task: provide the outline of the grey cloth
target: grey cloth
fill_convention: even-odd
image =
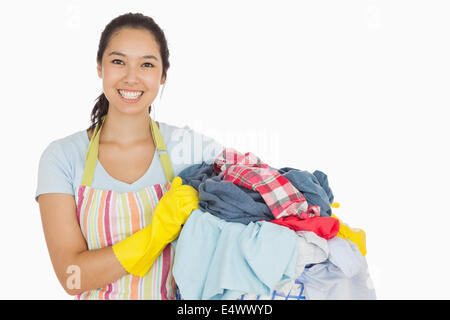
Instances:
[[[199,207],[217,217],[225,220],[229,222],[237,222],[247,224],[251,222],[255,222],[260,220],[269,221],[275,218],[266,204],[262,200],[260,194],[252,190],[242,187],[237,186],[230,181],[223,181],[220,175],[208,179],[199,185]]]
[[[212,164],[204,163],[189,166],[179,173],[179,177],[183,179],[183,184],[193,186],[199,193],[199,207],[213,215],[226,221],[247,224],[261,220],[268,221],[275,219],[271,211],[258,192],[242,187],[236,185],[229,181],[222,181],[223,174],[218,175],[214,172]]]
[[[320,216],[331,217],[331,209],[330,205],[333,201],[334,197],[328,183],[327,175],[319,170],[314,171],[312,175],[310,172],[288,167],[285,167],[278,170],[279,173],[291,182],[294,187],[303,194],[307,201],[308,205],[318,205],[320,208]]]

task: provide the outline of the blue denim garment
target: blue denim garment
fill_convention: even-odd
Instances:
[[[328,184],[327,175],[319,170],[314,171],[312,175],[310,172],[288,167],[278,169],[279,173],[291,182],[294,187],[303,194],[307,201],[308,205],[318,205],[320,208],[320,216],[328,217],[331,216],[331,210],[330,203],[332,203],[334,198],[333,194]]]
[[[206,179],[211,178],[217,176],[217,175],[213,169],[213,165],[205,162],[200,163],[192,165],[187,167],[181,171],[178,175],[182,180],[184,185],[189,185],[193,187],[198,190],[200,183],[204,182]]]

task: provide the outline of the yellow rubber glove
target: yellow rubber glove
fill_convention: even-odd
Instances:
[[[115,255],[121,264],[129,273],[142,277],[146,274],[155,261],[162,252],[167,244],[171,242],[177,238],[183,225],[193,210],[198,209],[198,193],[196,189],[187,185],[182,185],[182,179],[175,176],[169,189],[162,197],[155,208],[152,220],[149,225],[123,240],[112,246]]]

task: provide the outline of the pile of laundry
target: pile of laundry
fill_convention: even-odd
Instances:
[[[366,239],[364,230],[351,228],[336,217],[331,209],[338,207],[328,183],[327,174],[317,170],[312,173],[298,169],[286,167],[279,169],[272,168],[250,152],[243,154],[231,148],[225,148],[211,164],[203,163],[189,166],[179,174],[185,184],[193,187],[199,192],[199,208],[191,213],[176,242],[173,272],[180,299],[198,300],[209,299],[288,299],[301,300],[310,299],[376,299],[375,291],[371,281],[366,260]]]

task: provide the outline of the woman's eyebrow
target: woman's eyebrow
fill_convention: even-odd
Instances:
[[[126,55],[120,52],[116,51],[112,51],[108,56],[114,55],[118,55],[121,56],[126,57]],[[158,60],[155,56],[151,55],[144,55],[146,56],[142,56],[141,58],[148,59],[155,59],[157,62]]]

